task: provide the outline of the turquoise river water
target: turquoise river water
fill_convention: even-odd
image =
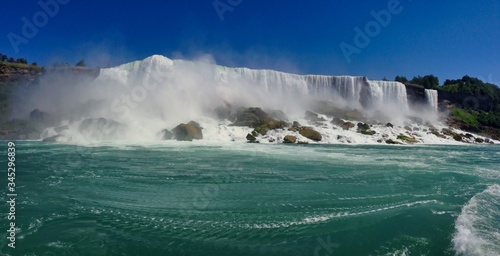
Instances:
[[[172,142],[145,146],[129,145],[105,145],[82,146],[36,142],[16,142],[16,249],[8,247],[9,210],[7,184],[7,142],[2,141],[0,169],[4,177],[0,177],[2,208],[1,228],[5,231],[0,243],[0,255],[384,255],[500,255],[500,146],[463,146],[299,145],[207,144]]]

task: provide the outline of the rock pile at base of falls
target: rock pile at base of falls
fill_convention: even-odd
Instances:
[[[188,141],[199,140],[203,139],[202,126],[201,128],[200,124],[194,121],[191,121],[186,124],[182,123],[178,125],[171,131],[167,129],[162,130],[161,132],[161,136],[163,140],[169,140],[174,139],[180,141]]]

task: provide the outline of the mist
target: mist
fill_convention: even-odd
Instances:
[[[42,77],[37,85],[17,92],[17,101],[13,115],[17,117],[27,117],[32,110],[37,109],[50,114],[55,126],[68,125],[72,137],[77,138],[82,132],[79,128],[82,121],[91,118],[103,118],[116,121],[124,126],[120,135],[112,138],[121,137],[126,140],[158,140],[158,132],[164,129],[171,129],[180,123],[184,123],[194,120],[201,123],[204,127],[221,125],[214,112],[217,107],[224,106],[235,111],[240,107],[260,107],[267,110],[279,110],[286,114],[288,121],[303,120],[305,110],[313,110],[318,102],[325,102],[339,108],[361,110],[369,117],[403,124],[408,115],[424,117],[429,121],[437,121],[437,114],[434,108],[426,105],[415,107],[408,105],[405,86],[397,82],[371,81],[364,77],[341,76],[337,77],[313,75],[297,75],[269,70],[253,70],[245,68],[229,68],[217,65],[211,56],[203,55],[195,60],[172,60],[162,56],[154,55],[141,61],[137,61],[110,68],[101,69],[97,75],[76,75],[72,72],[50,73]],[[48,136],[52,133],[48,131],[44,136]]]

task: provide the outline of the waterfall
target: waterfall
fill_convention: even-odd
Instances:
[[[438,110],[438,94],[437,90],[425,89],[425,96],[428,103],[431,109],[433,109],[436,113]]]
[[[339,98],[356,106],[366,106],[378,108],[388,105],[398,108],[404,112],[408,110],[407,94],[405,85],[398,82],[380,81],[370,81],[364,77],[354,76],[335,76],[313,75],[301,75],[291,74],[270,70],[253,70],[246,68],[230,68],[218,66],[216,70],[216,78],[223,82],[243,80],[244,81],[252,81],[254,85],[269,93],[276,95],[281,95],[289,93],[296,93],[303,96],[315,96],[333,100]]]

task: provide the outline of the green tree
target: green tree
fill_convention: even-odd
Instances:
[[[27,64],[28,63],[26,59],[22,58],[18,58],[16,61],[16,63],[25,64]]]
[[[9,63],[15,63],[15,62],[14,58],[10,57],[8,60]]]
[[[86,67],[87,66],[84,60],[83,59],[81,60],[78,62],[77,62],[75,66],[78,67]]]
[[[408,82],[408,79],[404,76],[396,76],[395,79],[395,81],[402,83],[403,83],[403,84]]]
[[[5,62],[7,59],[8,58],[7,55],[3,54],[0,54],[0,61]]]
[[[422,76],[413,77],[413,79],[409,82],[416,84],[422,85],[423,86],[427,89],[437,89],[437,88],[439,85],[439,80],[436,76],[432,75],[428,75],[421,77]]]

